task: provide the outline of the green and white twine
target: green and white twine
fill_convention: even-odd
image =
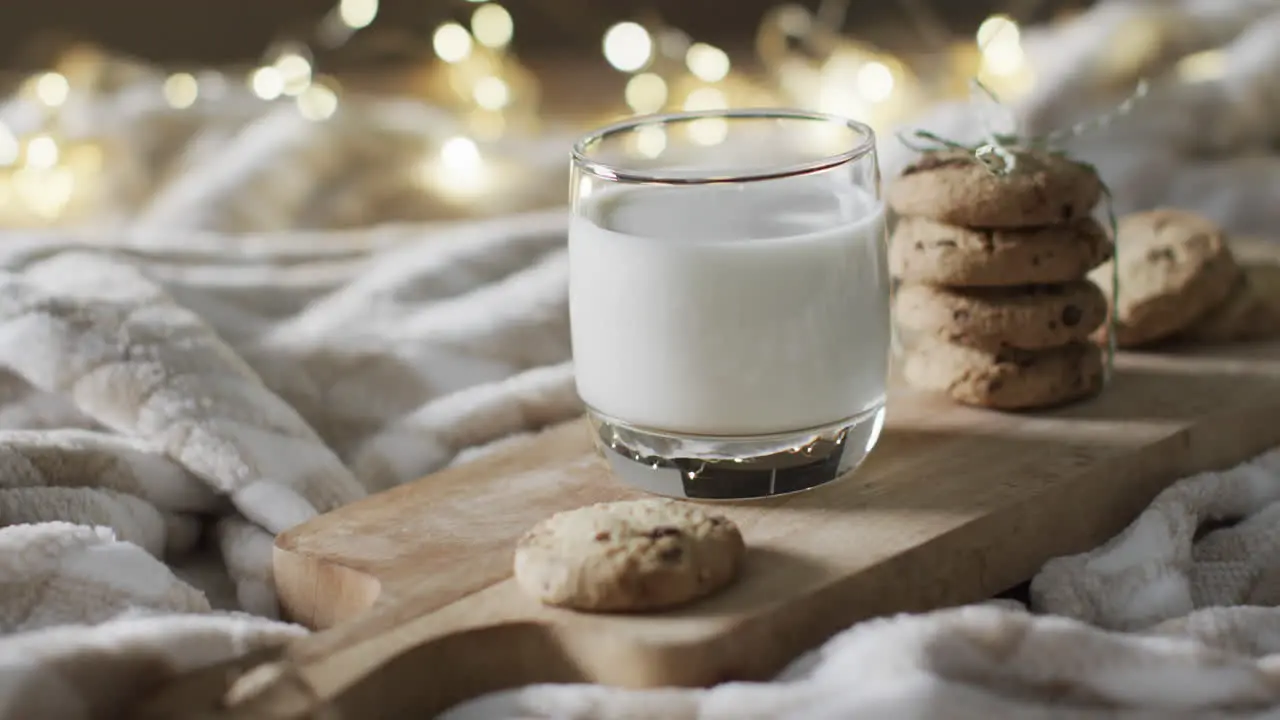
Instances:
[[[1017,171],[1019,154],[1038,152],[1066,157],[1067,153],[1059,148],[1062,142],[1108,126],[1116,119],[1131,112],[1133,108],[1148,92],[1147,81],[1140,81],[1135,91],[1113,110],[1063,129],[1036,136],[996,132],[984,114],[984,138],[976,144],[966,144],[920,129],[898,134],[899,140],[908,148],[917,152],[960,151],[971,157],[995,176],[1007,176]],[[1116,351],[1116,331],[1118,324],[1118,303],[1120,288],[1118,255],[1119,249],[1118,226],[1112,193],[1099,175],[1112,239],[1111,303],[1108,320],[1106,372],[1108,377],[1113,373]],[[973,94],[984,99],[1005,113],[1010,125],[1017,125],[1012,112],[1002,104],[993,92],[976,78],[970,82]],[[1098,175],[1095,167],[1082,163],[1094,171]]]

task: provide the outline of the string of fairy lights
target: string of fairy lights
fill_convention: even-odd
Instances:
[[[614,115],[785,104],[855,117],[880,130],[901,122],[931,99],[967,92],[967,79],[976,76],[1006,99],[1028,92],[1034,81],[1017,21],[1006,15],[994,15],[981,24],[974,39],[949,45],[945,77],[921,79],[902,59],[842,34],[845,0],[823,0],[816,12],[796,4],[779,5],[765,15],[754,41],[761,72],[742,73],[725,50],[661,23],[624,20],[607,27],[599,43],[604,62],[626,78]],[[516,132],[536,132],[540,112],[538,80],[510,50],[516,29],[512,14],[496,0],[466,0],[452,18],[439,23],[430,33],[431,64],[424,81],[409,92],[456,114],[464,131],[435,141],[422,165],[448,183],[433,183],[433,192],[452,193],[459,202],[474,202],[486,191],[485,144]],[[103,149],[90,138],[72,138],[60,130],[60,113],[78,95],[78,80],[57,67],[26,79],[16,99],[39,109],[39,121],[17,128],[0,115],[0,225],[50,223],[64,215],[82,181],[102,168]],[[292,103],[305,121],[326,122],[339,112],[343,96],[341,84],[317,65],[316,51],[335,51],[379,20],[379,0],[340,0],[314,27],[310,37],[281,40],[268,47],[259,64],[240,77],[215,70],[177,71],[163,76],[157,100],[178,112],[222,100],[239,81],[256,102]],[[1185,79],[1206,79],[1221,71],[1221,52],[1208,51],[1186,58],[1177,68]],[[667,140],[659,127],[634,134],[634,151],[651,158],[663,153]],[[725,123],[709,119],[688,128],[690,139],[711,146],[726,137]]]
[[[602,54],[611,67],[630,75],[622,98],[633,113],[648,113],[670,108],[713,109],[729,106],[733,92],[723,86],[733,67],[728,53],[708,43],[693,41],[680,30],[668,27],[647,27],[631,20],[609,26],[602,37]],[[467,25],[453,20],[440,23],[431,35],[431,47],[438,60],[461,71],[452,88],[483,111],[498,112],[510,105],[514,92],[504,66],[518,63],[506,52],[514,35],[514,18],[501,4],[487,0],[468,0],[475,5]],[[322,122],[338,111],[339,87],[334,78],[316,74],[314,56],[308,44],[294,41],[275,44],[264,55],[264,63],[248,72],[247,83],[253,94],[265,102],[291,98],[304,118]],[[836,110],[838,96],[856,95],[873,104],[889,100],[902,79],[902,63],[847,40],[830,51],[820,71],[824,77],[839,78],[838,92],[818,92],[817,105]],[[999,77],[1014,76],[1025,66],[1016,22],[1000,14],[984,21],[977,34],[984,74]],[[313,41],[333,49],[376,21],[379,0],[342,0],[318,24]],[[195,74],[183,71],[168,75],[161,88],[165,100],[173,109],[190,109],[211,86],[222,87],[226,79],[215,73]],[[767,45],[770,35],[805,36],[818,21],[808,10],[796,5],[782,5],[765,20],[758,45]],[[23,85],[26,94],[52,110],[65,105],[73,90],[67,78],[56,70],[36,75]],[[780,70],[796,70],[794,63]]]

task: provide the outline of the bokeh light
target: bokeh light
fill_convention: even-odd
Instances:
[[[611,66],[623,72],[634,72],[646,66],[651,59],[653,48],[653,41],[648,31],[635,22],[623,22],[613,25],[606,33],[603,40],[603,54]]]
[[[168,105],[175,109],[183,109],[192,106],[198,98],[199,92],[199,83],[193,75],[181,71],[167,77],[162,87],[163,94]]]
[[[432,42],[434,51],[439,58],[449,63],[457,63],[467,58],[472,50],[472,37],[466,29],[457,23],[449,22],[438,27],[434,33]]]
[[[506,9],[497,3],[487,3],[476,9],[471,18],[471,31],[477,42],[487,47],[494,48],[502,48],[509,44],[512,39],[514,31],[514,25],[512,17]]]

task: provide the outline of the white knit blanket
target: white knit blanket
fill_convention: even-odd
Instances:
[[[459,129],[421,104],[348,102],[330,123],[308,124],[287,107],[265,110],[235,94],[179,114],[161,107],[154,74],[121,64],[91,104],[66,108],[71,127],[110,142],[108,193],[68,231],[4,233],[0,248],[0,720],[109,716],[174,674],[295,637],[305,630],[279,621],[269,570],[271,535],[314,515],[473,455],[502,439],[576,416],[565,312],[564,211],[559,209],[475,223],[436,223],[457,208],[409,179],[405,162]],[[987,606],[860,623],[768,684],[731,684],[708,690],[629,692],[590,687],[538,687],[492,696],[455,710],[454,718],[1030,717],[1061,718],[1280,717],[1280,473],[1280,458],[1269,455],[1235,469],[1186,479],[1164,494],[1120,539],[1086,556],[1051,561],[1034,580],[1033,611]],[[1091,103],[1110,103],[1118,84],[1092,61],[1135,17],[1164,12],[1165,55],[1232,42],[1221,80],[1189,88],[1158,84],[1152,104],[1109,132],[1082,140],[1077,150],[1100,166],[1124,211],[1170,202],[1206,213],[1235,232],[1257,234],[1279,230],[1280,157],[1260,149],[1280,137],[1277,46],[1264,35],[1280,24],[1280,3],[1272,0],[1111,0],[1044,41],[1045,81],[1020,112],[1033,125],[1057,126]],[[487,208],[496,212],[563,202],[564,141],[484,148],[503,158]],[[973,134],[973,116],[952,110],[930,120],[931,127]],[[18,105],[0,109],[0,119],[19,131],[31,115]],[[1198,537],[1200,523],[1221,518],[1245,520]],[[896,146],[883,145],[887,174],[904,161]]]
[[[328,236],[183,238],[182,245],[10,238],[0,252],[0,447],[0,631],[11,634],[0,643],[0,718],[88,717],[171,673],[294,636],[301,629],[269,620],[278,614],[270,567],[272,534],[340,505],[446,466],[461,451],[580,414],[569,365],[563,211],[453,229],[409,227]],[[121,675],[117,682],[98,682],[105,664]],[[186,615],[142,620],[139,612]],[[213,610],[245,610],[249,615],[209,615]]]

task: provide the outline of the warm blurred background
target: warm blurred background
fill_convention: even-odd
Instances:
[[[1100,166],[1123,211],[1163,203],[1190,204],[1235,230],[1258,233],[1280,224],[1271,201],[1280,189],[1276,154],[1280,4],[1272,0],[965,0],[810,0],[796,4],[766,0],[441,0],[431,3],[402,0],[50,0],[0,12],[0,41],[10,97],[0,110],[0,227],[62,226],[157,231],[264,231],[487,215],[562,202],[569,141],[585,128],[627,115],[664,109],[791,105],[847,115],[868,122],[882,134],[882,163],[892,173],[906,157],[890,131],[911,122],[964,139],[982,128],[969,96],[969,78],[979,77],[999,95],[1027,133],[1063,127],[1122,102],[1140,78],[1153,81],[1153,92],[1142,108],[1094,137],[1079,139],[1072,149]],[[643,136],[641,153],[661,153],[664,138]]]

